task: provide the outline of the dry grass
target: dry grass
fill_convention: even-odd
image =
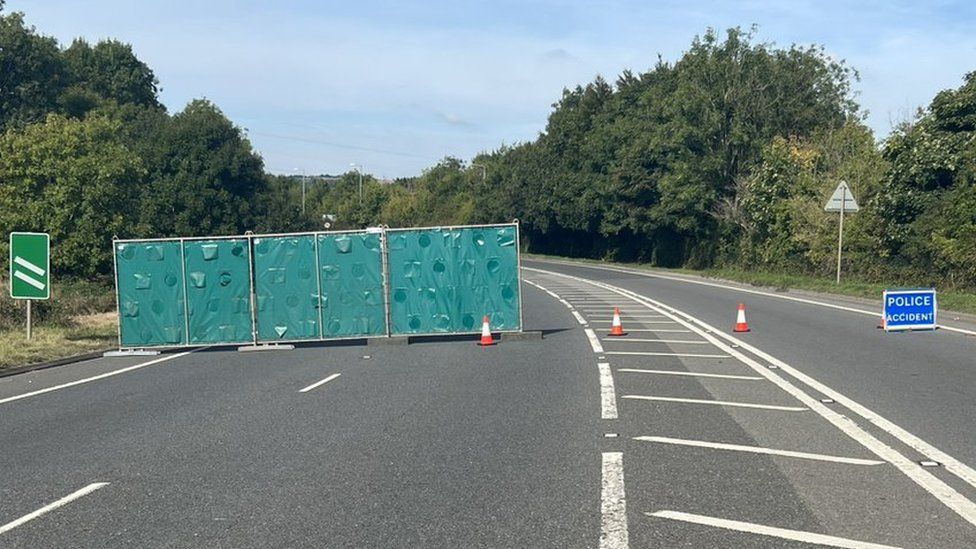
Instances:
[[[27,341],[25,329],[0,332],[0,369],[36,363],[112,347],[117,344],[116,314],[113,312],[74,316],[69,326],[42,325],[34,328],[32,340]]]

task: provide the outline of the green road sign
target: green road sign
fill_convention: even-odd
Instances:
[[[45,300],[50,298],[50,256],[49,235],[45,233],[26,233],[12,232],[9,237],[10,281],[10,296],[15,299],[30,299]]]

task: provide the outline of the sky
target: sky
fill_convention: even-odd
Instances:
[[[857,98],[878,138],[929,102],[938,91],[959,86],[965,73],[976,70],[976,1],[845,1],[829,0],[663,1],[431,1],[198,0],[191,2],[180,0],[7,0],[6,11],[24,11],[28,22],[67,45],[77,36],[94,41],[110,37],[129,43],[160,79],[161,99],[172,114],[196,97],[211,99],[246,133],[272,173],[339,174],[350,170],[353,164],[381,178],[414,176],[448,155],[469,160],[478,153],[537,138],[563,89],[592,81],[598,74],[612,81],[624,70],[643,71],[653,66],[658,56],[675,61],[704,30],[759,25],[758,39],[782,45],[823,44],[831,57],[844,60],[861,74]]]

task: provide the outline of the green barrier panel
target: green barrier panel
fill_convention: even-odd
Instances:
[[[182,345],[186,343],[184,305],[183,271],[180,240],[148,242],[120,242],[115,244],[116,275],[119,309],[120,346],[125,347],[140,347]]]
[[[253,238],[256,306],[257,341],[269,342],[320,339],[318,316],[319,293],[315,265],[314,236],[309,234]]]
[[[391,332],[395,334],[465,333],[480,331],[483,316],[488,314],[492,331],[512,331],[521,329],[517,225],[430,229],[392,230],[387,232],[388,244],[388,268],[391,292],[390,306]]]
[[[324,338],[386,335],[386,312],[385,308],[381,235],[376,233],[347,233],[343,234],[318,234],[319,273],[322,296],[321,318]]]
[[[252,328],[250,302],[250,267],[249,246],[246,238],[224,239],[184,241],[184,250],[189,338],[191,344],[248,342],[252,339]]]

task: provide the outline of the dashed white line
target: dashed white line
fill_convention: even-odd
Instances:
[[[304,388],[299,391],[301,393],[307,392],[312,390],[339,377],[342,374],[338,373],[335,373],[323,379]]]
[[[649,356],[667,356],[676,357],[699,358],[712,358],[716,359],[721,358],[731,358],[731,355],[715,354],[676,353],[662,352],[627,351],[607,351],[607,354],[618,355]]]
[[[639,395],[625,395],[621,398],[627,399],[656,401],[695,404],[718,405],[724,406],[771,410],[797,412],[806,411],[808,408],[785,406],[748,403],[725,401],[696,399],[672,397],[649,396]]]
[[[192,350],[162,357],[142,363],[109,372],[86,378],[30,392],[2,399],[0,399],[0,404],[4,404],[66,388],[106,378],[178,358],[185,356],[193,352],[204,349],[204,348]]]
[[[762,447],[713,442],[654,436],[637,436],[634,440],[640,441],[714,449],[744,452],[789,457],[854,465],[877,465],[884,464],[884,461],[856,458],[851,458],[813,453],[774,449]]]
[[[587,324],[587,322],[585,318],[580,315],[577,311],[573,310],[572,313],[579,323],[579,324],[583,325]]]
[[[5,533],[43,515],[63,506],[68,503],[93,492],[109,484],[108,482],[97,482],[89,485],[45,506],[6,524],[0,526],[0,534]]]
[[[871,543],[810,532],[786,529],[733,520],[712,517],[668,510],[664,510],[651,513],[644,513],[648,516],[680,521],[715,527],[742,532],[819,545],[849,549],[897,549],[896,547]]]
[[[599,353],[603,353],[604,351],[602,346],[598,338],[593,330],[589,328],[584,329],[584,330],[594,352]]]
[[[635,343],[653,343],[676,344],[699,345],[712,345],[707,341],[690,340],[655,339],[625,338],[612,338],[606,337],[602,339],[605,341]]]
[[[613,378],[609,363],[598,363],[601,391],[601,419],[617,419],[618,415],[617,411],[616,400]]]
[[[631,368],[617,368],[617,372],[656,374],[685,376],[740,380],[762,380],[762,377],[721,374],[690,372],[663,370],[635,369]]]
[[[626,511],[626,504],[622,458],[622,452],[603,452],[602,457],[601,523],[601,533],[599,545],[600,549],[627,549],[629,545],[629,540]]]

